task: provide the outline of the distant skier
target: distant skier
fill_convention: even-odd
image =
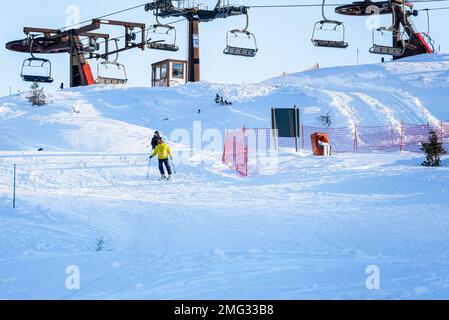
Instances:
[[[172,171],[171,167],[169,163],[169,157],[171,161],[173,159],[172,156],[169,146],[165,144],[162,138],[159,138],[159,143],[154,150],[153,154],[150,156],[150,160],[151,159],[157,155],[158,155],[159,164],[159,168],[161,175],[160,181],[161,180],[171,180],[172,176]],[[164,164],[166,168],[169,176],[166,178],[164,170]]]
[[[157,146],[159,144],[159,140],[161,137],[159,131],[156,131],[153,138],[152,138],[151,142],[152,150],[154,150]]]

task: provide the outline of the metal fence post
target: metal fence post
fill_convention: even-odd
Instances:
[[[305,148],[305,134],[304,125],[305,124],[301,123],[301,128],[302,144],[302,149],[304,152]]]
[[[16,207],[16,164],[14,164],[13,177],[13,209],[17,208]]]
[[[299,111],[295,104],[294,109],[294,117],[295,127],[294,125],[295,131],[295,144],[296,152],[300,151],[299,150],[299,141],[300,130],[299,126],[300,120]]]

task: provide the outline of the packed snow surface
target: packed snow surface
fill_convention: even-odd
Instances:
[[[258,84],[216,84],[204,82],[172,88],[91,87],[48,92],[49,104],[39,108],[30,106],[24,94],[0,98],[0,299],[333,299],[433,299],[449,297],[449,169],[446,158],[441,168],[421,168],[422,155],[407,153],[338,154],[328,158],[315,158],[307,153],[281,152],[275,175],[264,175],[254,168],[248,178],[243,178],[220,163],[222,140],[216,149],[207,148],[210,129],[217,129],[222,136],[226,128],[253,127],[270,127],[270,108],[299,106],[304,124],[319,126],[318,117],[330,111],[334,126],[395,124],[404,121],[418,124],[449,119],[449,55],[428,55],[385,64],[315,70],[268,80]],[[148,144],[154,130],[161,130],[173,149],[177,174],[172,182],[157,181],[158,173],[154,159],[147,179]],[[80,290],[70,290],[66,288],[67,266],[77,266],[80,271]],[[371,266],[379,267],[380,290],[368,290],[366,269]],[[12,209],[13,164],[17,166],[16,209]],[[233,103],[224,107],[214,103],[216,93]],[[188,141],[179,139],[182,132],[190,134]],[[195,143],[195,137],[203,135],[203,144]]]

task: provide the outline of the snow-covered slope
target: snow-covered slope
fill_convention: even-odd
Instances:
[[[203,82],[169,89],[157,88],[128,88],[96,87],[72,89],[48,93],[50,105],[40,108],[31,107],[23,95],[0,98],[0,150],[33,150],[42,147],[46,150],[58,150],[108,152],[143,152],[153,129],[169,133],[176,129],[182,128],[192,131],[192,121],[201,121],[203,128],[225,129],[245,126],[266,128],[270,126],[270,107],[290,107],[296,104],[301,110],[303,123],[318,126],[317,116],[330,112],[334,126],[391,124],[402,122],[423,123],[449,119],[449,55],[428,55],[383,64],[325,69],[291,75],[266,81],[260,84],[227,85]],[[214,101],[216,93],[233,102],[233,106],[219,106]]]
[[[421,168],[422,155],[405,153],[373,154],[340,154],[321,159],[307,154],[280,153],[278,166],[273,175],[260,175],[256,172],[247,178],[242,178],[221,164],[219,152],[204,151],[199,162],[197,146],[170,143],[176,153],[185,148],[193,156],[182,161],[175,157],[177,174],[171,183],[156,181],[158,174],[154,161],[147,179],[148,139],[154,130],[161,130],[168,138],[176,128],[193,132],[193,121],[201,121],[202,128],[270,127],[270,107],[300,106],[305,123],[318,125],[316,117],[331,111],[335,126],[345,126],[350,123],[377,124],[405,121],[417,123],[449,118],[449,56],[424,56],[387,64],[318,70],[269,80],[261,84],[233,85],[198,83],[171,89],[90,87],[48,93],[51,104],[40,108],[31,107],[23,96],[0,97],[0,299],[94,299],[196,299],[294,299],[337,298],[356,299],[447,298],[449,294],[449,253],[447,247],[449,222],[449,166],[446,158],[441,168]],[[66,288],[67,266],[77,266],[81,274],[79,291]],[[369,290],[366,285],[370,265],[380,269],[380,290]],[[17,166],[17,208],[12,210],[13,167]],[[232,101],[233,106],[219,106],[213,101],[217,93]]]

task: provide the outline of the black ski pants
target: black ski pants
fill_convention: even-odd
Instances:
[[[171,167],[169,163],[169,159],[159,159],[159,168],[161,175],[165,175],[164,168],[164,164],[166,168],[169,175],[173,174],[172,173]]]

